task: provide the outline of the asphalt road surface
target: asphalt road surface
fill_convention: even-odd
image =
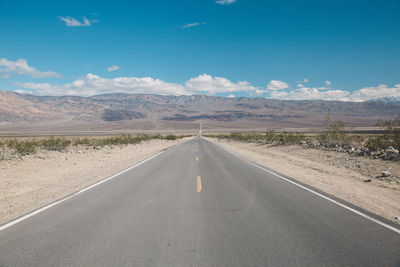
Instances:
[[[135,168],[69,199],[0,232],[0,266],[199,266],[400,266],[400,234],[395,232],[275,176],[227,152],[218,146],[201,138],[195,139],[173,147]]]

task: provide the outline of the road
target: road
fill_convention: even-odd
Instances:
[[[279,178],[227,152],[218,146],[202,138],[196,138],[171,148],[141,165],[12,226],[0,232],[0,266],[208,266],[400,266],[400,234],[390,230],[320,197]]]

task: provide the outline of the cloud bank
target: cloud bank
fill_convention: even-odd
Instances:
[[[220,77],[212,77],[211,75],[203,74],[193,78],[189,79],[185,84],[185,89],[189,94],[200,93],[208,94],[213,95],[219,93],[225,93],[243,91],[255,91],[257,88],[253,86],[247,81],[240,81],[236,83],[232,82],[226,78]]]
[[[341,90],[335,90],[325,87],[309,88],[311,87],[301,87],[294,90],[286,91],[274,91],[270,93],[270,98],[286,100],[322,100],[343,101],[362,102],[366,101],[377,100],[387,98],[395,98],[400,99],[400,84],[397,84],[393,87],[389,87],[384,84],[382,84],[375,87],[365,87],[361,89],[352,92]]]
[[[39,95],[71,95],[88,96],[109,93],[148,93],[166,95],[180,95],[188,93],[184,89],[182,85],[164,82],[158,79],[154,79],[149,77],[140,78],[132,77],[120,77],[111,79],[99,77],[99,76],[89,73],[85,77],[63,85],[59,85],[46,83],[34,83],[30,82],[24,83],[17,83],[16,85],[26,89],[32,90]]]
[[[255,86],[246,81],[240,81],[234,82],[223,77],[217,77],[206,74],[202,74],[189,79],[183,84],[166,82],[161,80],[150,77],[128,77],[104,78],[94,74],[89,73],[84,77],[65,84],[58,84],[27,82],[22,83],[18,82],[14,84],[19,87],[15,91],[19,93],[33,93],[39,95],[68,95],[89,96],[108,93],[149,94],[172,95],[190,95],[194,94],[223,95],[231,97],[241,95],[265,97],[273,99],[290,100],[315,100],[348,101],[359,102],[383,99],[384,98],[395,98],[400,99],[400,84],[397,84],[392,87],[384,84],[373,87],[366,87],[352,92],[338,89],[334,89],[325,86],[332,84],[329,82],[324,82],[324,86],[318,87],[307,87],[303,85],[292,88],[288,83],[278,80],[271,80],[264,88]],[[40,72],[35,69],[28,68],[31,75],[40,76],[49,75],[49,72]],[[26,68],[17,68],[14,72],[27,74]],[[4,59],[0,59],[0,65],[5,62]]]
[[[140,78],[134,77],[120,77],[111,79],[102,77],[89,73],[85,77],[63,85],[59,85],[46,83],[36,83],[32,82],[20,83],[16,83],[17,86],[34,91],[37,95],[70,95],[89,96],[98,94],[113,93],[143,93],[167,95],[189,95],[199,93],[213,95],[219,93],[230,93],[240,91],[253,91],[257,89],[249,83],[244,81],[235,83],[225,78],[219,77],[215,77],[205,74],[200,75],[194,78],[189,79],[184,85],[174,83],[170,83],[149,77]]]
[[[210,75],[204,74],[197,76],[186,81],[184,85],[165,82],[161,80],[148,77],[141,78],[133,77],[120,77],[111,79],[102,77],[89,73],[85,77],[63,85],[44,83],[24,82],[26,83],[15,83],[15,85],[24,89],[28,89],[39,95],[70,95],[89,96],[98,94],[113,93],[145,93],[167,95],[179,95],[204,94],[213,95],[221,93],[231,93],[241,91],[249,92],[258,89],[245,81],[240,81],[236,83],[222,77],[214,77]]]

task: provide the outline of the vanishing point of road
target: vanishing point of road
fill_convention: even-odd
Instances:
[[[171,148],[135,167],[22,221],[0,231],[0,266],[400,266],[400,234],[274,175],[230,153],[200,136]]]

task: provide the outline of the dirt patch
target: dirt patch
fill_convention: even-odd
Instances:
[[[0,161],[0,224],[4,223],[92,184],[127,168],[167,148],[186,140],[187,138],[175,141],[165,140],[155,140],[145,141],[139,144],[133,145],[106,147],[96,149],[82,146],[73,147],[64,152],[48,151],[40,151],[34,155],[26,156],[14,159]]]
[[[350,155],[346,153],[305,148],[299,145],[279,146],[264,145],[217,139],[209,139],[209,140],[221,145],[227,149],[261,165],[291,177],[299,181],[310,185],[321,190],[388,219],[397,223],[400,223],[395,217],[400,217],[400,163]],[[382,171],[390,171],[392,175],[389,179],[381,179]],[[369,178],[371,182],[366,182]]]

